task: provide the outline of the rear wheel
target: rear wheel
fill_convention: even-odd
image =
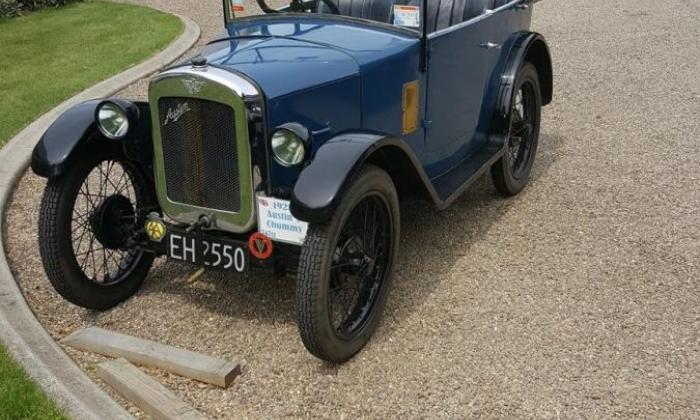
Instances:
[[[355,179],[329,223],[321,225],[311,225],[302,249],[296,291],[296,306],[300,333],[303,343],[310,352],[323,360],[341,362],[348,360],[366,344],[377,327],[390,288],[391,276],[398,249],[399,229],[399,212],[398,195],[389,175],[378,167],[369,166]]]
[[[492,166],[491,171],[496,189],[505,196],[511,196],[520,192],[528,182],[534,161],[538,143],[541,113],[541,93],[537,69],[530,63],[525,63],[519,72],[516,81],[517,90],[512,101],[510,122],[505,154]]]
[[[147,208],[154,203],[153,193],[141,171],[124,157],[118,147],[106,147],[88,151],[62,175],[48,181],[41,204],[39,226],[40,253],[46,273],[55,290],[70,302],[83,307],[94,309],[107,309],[130,297],[139,287],[150,268],[155,257],[136,248],[131,240],[134,234],[143,224]]]

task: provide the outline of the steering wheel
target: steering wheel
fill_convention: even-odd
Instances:
[[[291,0],[291,3],[289,5],[289,10],[293,12],[305,12],[312,9],[318,5],[318,0]],[[277,10],[269,7],[265,2],[265,0],[257,0],[257,3],[263,12],[268,13],[281,13]],[[329,8],[332,14],[340,15],[339,10],[336,5],[332,0],[320,0]]]

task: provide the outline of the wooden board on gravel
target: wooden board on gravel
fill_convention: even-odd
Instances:
[[[124,359],[119,359],[100,363],[97,367],[97,373],[99,377],[126,398],[137,406],[147,414],[157,419],[173,419],[184,420],[207,419],[204,415],[179,398],[169,390],[152,378]]]
[[[95,327],[90,327],[75,332],[62,340],[63,343],[74,348],[113,357],[124,358],[133,363],[160,368],[169,372],[226,388],[240,372],[240,364],[206,355],[119,333]]]

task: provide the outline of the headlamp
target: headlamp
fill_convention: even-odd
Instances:
[[[294,166],[300,164],[305,158],[308,139],[308,131],[302,125],[291,123],[293,124],[286,124],[277,128],[274,132],[271,139],[271,143],[273,154],[277,162],[284,166]]]
[[[138,116],[138,108],[130,102],[119,100],[106,100],[98,105],[96,112],[96,121],[99,131],[107,138],[116,140],[124,138],[135,123]]]

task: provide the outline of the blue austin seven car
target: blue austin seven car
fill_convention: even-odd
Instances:
[[[442,209],[450,205],[476,178],[489,171],[499,193],[511,197],[527,186],[538,144],[542,106],[549,104],[553,94],[553,73],[548,46],[542,36],[529,30],[534,0],[292,0],[287,6],[275,8],[258,0],[259,14],[254,15],[241,0],[224,0],[225,29],[197,55],[152,77],[146,102],[116,98],[97,99],[77,105],[60,116],[41,138],[32,155],[32,171],[48,180],[40,209],[39,244],[45,270],[56,291],[75,305],[95,309],[107,309],[135,294],[158,256],[194,265],[192,279],[208,269],[242,273],[261,269],[296,277],[295,307],[302,342],[315,357],[334,362],[347,361],[365,345],[375,331],[388,297],[400,242],[400,204],[407,195],[423,197]]]

